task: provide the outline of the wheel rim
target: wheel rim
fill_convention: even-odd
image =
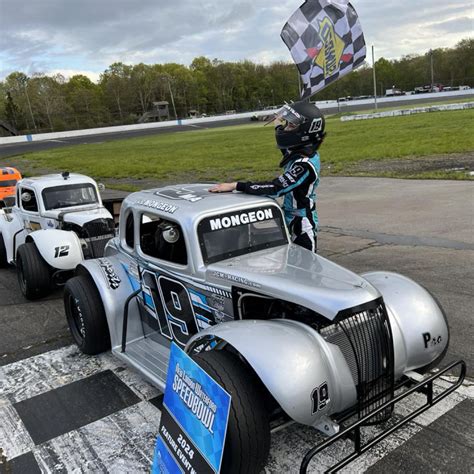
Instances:
[[[67,303],[68,314],[70,321],[70,327],[74,337],[78,343],[82,343],[85,337],[86,333],[84,321],[81,310],[76,299],[72,294],[68,294]]]

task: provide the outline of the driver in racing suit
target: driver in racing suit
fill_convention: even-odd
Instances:
[[[276,115],[275,119],[283,120],[283,124],[276,127],[275,136],[278,148],[282,151],[283,157],[280,165],[285,171],[273,181],[265,182],[244,182],[222,183],[209,188],[209,192],[230,192],[236,190],[249,194],[276,197],[284,196],[283,208],[287,225],[291,232],[293,242],[315,252],[317,248],[318,217],[315,204],[316,200],[315,190],[319,183],[320,167],[320,157],[317,151],[324,139],[325,134],[324,130],[325,124],[324,117],[316,106],[306,101],[300,101],[283,107]]]

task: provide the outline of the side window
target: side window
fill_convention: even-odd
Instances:
[[[148,256],[183,265],[187,265],[187,256],[185,242],[181,227],[176,223],[152,214],[145,213],[141,215],[140,226],[140,246],[143,253]]]
[[[38,212],[38,204],[36,196],[34,191],[30,189],[26,188],[22,188],[20,191],[20,198],[21,206],[25,211],[32,212]]]
[[[126,219],[125,230],[125,241],[127,246],[133,249],[134,247],[134,242],[135,238],[134,233],[134,219],[133,212],[130,212]]]

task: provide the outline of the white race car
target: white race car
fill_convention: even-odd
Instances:
[[[113,218],[109,211],[103,207],[97,183],[86,175],[64,173],[24,179],[18,182],[16,189],[16,201],[13,206],[0,209],[0,267],[10,264],[16,265],[20,287],[24,296],[29,299],[36,299],[47,295],[55,285],[61,285],[72,275],[75,268],[84,259],[102,257],[106,243],[114,236],[115,226]]]

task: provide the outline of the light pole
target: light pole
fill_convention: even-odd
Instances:
[[[24,85],[24,89],[26,96],[29,109],[30,113],[34,128],[37,132],[37,128],[34,117],[30,100],[27,88],[27,82],[25,82]]]
[[[375,64],[374,45],[372,45],[372,57],[373,69],[373,73],[374,93],[374,102],[376,112],[378,110],[377,99],[377,86],[376,77]]]
[[[171,82],[170,77],[167,73],[165,76],[168,82],[169,90],[173,108],[174,112],[175,120],[177,120],[177,115],[175,105],[174,97],[173,92],[171,86]]]
[[[430,49],[430,61],[431,79],[431,92],[435,91],[434,90],[434,75],[433,58],[433,51],[434,50]]]

